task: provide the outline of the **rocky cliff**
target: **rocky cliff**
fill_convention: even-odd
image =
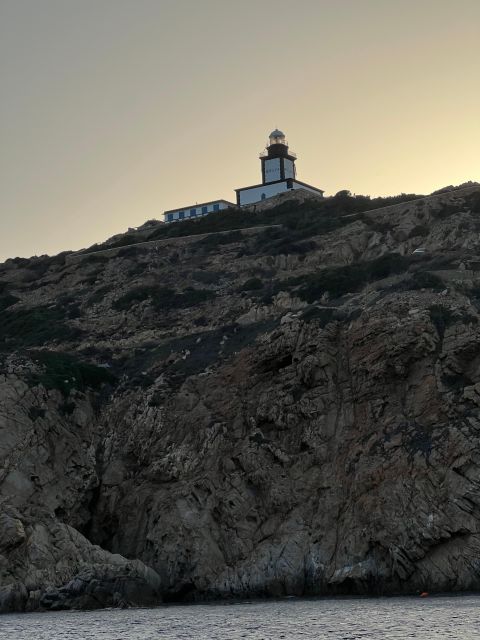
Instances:
[[[6,261],[0,268],[0,611],[131,605],[193,599],[296,594],[377,593],[480,589],[480,186],[472,185],[431,197],[380,202],[340,194],[328,201],[283,202],[268,211],[226,212],[191,223],[148,227],[82,253]]]

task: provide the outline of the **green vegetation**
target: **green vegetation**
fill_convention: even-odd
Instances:
[[[225,272],[214,271],[206,270],[196,271],[191,274],[192,279],[202,284],[216,285],[221,281],[222,276],[226,275]]]
[[[412,277],[407,280],[406,285],[406,290],[432,289],[438,291],[445,290],[445,284],[442,279],[433,273],[425,271],[419,271],[414,273]]]
[[[46,413],[46,410],[38,407],[37,406],[33,406],[29,408],[28,413],[29,418],[34,422],[35,421],[39,418],[44,418]]]
[[[154,346],[140,351],[123,363],[121,370],[129,375],[129,384],[137,384],[144,387],[153,379],[149,376],[141,373],[150,370],[152,366],[156,366],[167,375],[171,386],[180,386],[187,377],[197,374],[214,365],[221,360],[228,358],[246,347],[254,347],[255,341],[260,334],[271,331],[278,326],[278,319],[263,321],[246,326],[241,326],[234,324],[210,331],[206,331],[176,338],[159,346]],[[164,361],[172,354],[177,354],[178,358],[169,363]]]
[[[52,267],[63,267],[66,262],[66,257],[72,253],[71,251],[66,251],[54,256],[50,256],[44,255],[39,257],[35,256],[30,258],[15,258],[7,261],[7,265],[10,261],[18,267],[28,270],[32,279],[37,279],[41,277]]]
[[[215,297],[215,292],[209,290],[203,289],[186,288],[182,293],[177,293],[173,289],[156,285],[149,286],[139,286],[132,289],[112,303],[113,308],[117,310],[129,310],[133,304],[149,299],[153,307],[159,311],[167,311],[171,309],[175,309],[188,308],[209,300]]]
[[[471,212],[475,214],[480,214],[480,187],[479,190],[469,195],[465,199],[467,205]]]
[[[451,325],[454,321],[454,315],[452,311],[446,307],[439,305],[433,305],[429,307],[430,318],[436,329],[441,339],[443,339],[446,328]]]
[[[42,373],[30,375],[30,382],[35,385],[42,384],[46,389],[59,389],[66,397],[73,388],[81,392],[90,389],[97,390],[104,384],[113,384],[117,378],[105,368],[83,362],[69,354],[50,351],[38,351],[31,354],[32,359],[40,365],[43,369]]]
[[[92,255],[88,255],[85,259],[85,263],[89,263],[93,264],[98,263],[100,264],[108,262],[109,258],[108,256],[104,255],[100,255],[90,254]],[[99,245],[94,245],[97,247],[96,251],[104,250],[108,248],[108,247],[103,246]],[[94,251],[94,249],[89,249],[89,251]]]
[[[291,254],[303,255],[317,248],[317,243],[312,240],[304,240],[309,236],[331,231],[354,221],[352,220],[339,217],[333,217],[327,216],[321,219],[306,221],[308,220],[297,220],[294,227],[277,227],[266,229],[257,235],[254,240],[252,247],[248,252],[250,255],[254,254],[273,255],[286,255]]]
[[[480,301],[480,285],[478,284],[473,284],[475,285],[463,289],[464,293],[470,298],[477,302]]]
[[[372,220],[372,219],[366,216],[362,216],[362,220],[367,226],[370,230],[378,232],[384,234],[388,232],[393,230],[394,226],[392,222]]]
[[[410,260],[400,254],[392,253],[380,257],[371,261],[323,269],[317,273],[290,279],[278,285],[279,290],[298,285],[297,296],[311,304],[320,298],[323,294],[328,293],[333,298],[337,298],[349,293],[354,293],[360,290],[368,283],[396,274],[404,272],[409,268]]]
[[[363,212],[417,199],[422,196],[411,194],[403,194],[387,198],[372,198],[360,195],[354,196],[347,191],[341,191],[333,197],[322,200],[311,199],[301,203],[295,200],[288,201],[266,210],[258,211],[236,207],[217,212],[212,212],[207,216],[194,220],[185,220],[178,223],[158,225],[147,235],[127,234],[112,244],[94,245],[85,252],[96,252],[112,248],[138,244],[139,242],[214,233],[224,231],[237,231],[249,227],[271,225],[283,225],[295,234],[288,233],[291,242],[295,243],[310,236],[326,233],[361,218]],[[206,239],[199,247],[213,249],[217,246],[242,240],[241,234],[228,236],[224,239]],[[269,250],[280,252],[280,247],[273,247]],[[299,252],[305,251],[303,246]]]
[[[139,236],[132,234],[126,234],[120,238],[112,243],[106,244],[96,244],[89,247],[85,250],[85,253],[90,253],[116,248],[122,247],[140,242],[144,240],[144,238],[140,239]]]
[[[322,329],[325,326],[334,319],[334,315],[335,309],[313,306],[306,309],[302,314],[302,320],[308,323],[314,320],[318,321]]]
[[[417,271],[410,276],[388,286],[384,289],[385,293],[401,292],[425,289],[431,289],[437,291],[441,291],[445,289],[445,284],[442,279],[433,273],[426,271]]]
[[[272,295],[281,290],[287,290],[297,286],[296,295],[310,304],[320,299],[323,294],[328,293],[331,298],[338,298],[346,294],[359,292],[366,285],[391,276],[407,272],[412,264],[417,263],[415,258],[394,253],[390,253],[370,261],[323,269],[317,273],[290,279],[286,281],[274,283]],[[427,288],[439,291],[444,289],[445,285],[439,276],[423,270],[416,271],[408,278],[396,284],[387,287],[387,291],[398,291],[415,290]]]
[[[209,251],[215,250],[219,246],[230,244],[241,241],[244,237],[241,231],[237,230],[226,233],[221,233],[217,235],[208,235],[201,239],[196,242],[195,247],[198,248]]]
[[[429,228],[425,225],[418,225],[414,227],[413,227],[409,233],[407,237],[411,238],[420,236],[423,237],[427,236],[429,232]]]
[[[0,314],[0,344],[5,343],[12,348],[40,346],[51,341],[66,341],[78,336],[80,331],[65,324],[64,320],[66,316],[65,310],[57,305],[52,307],[21,308],[9,311],[8,309]]]
[[[82,314],[80,307],[80,302],[77,296],[85,292],[85,289],[78,289],[75,294],[73,293],[64,293],[57,297],[56,305],[57,303],[57,308],[63,312],[65,318],[72,319],[79,318]]]
[[[465,310],[457,311],[453,311],[441,305],[433,305],[429,307],[430,319],[435,326],[440,337],[443,339],[445,329],[456,321],[467,323],[478,324],[478,317],[469,313]]]
[[[138,258],[138,256],[148,254],[148,249],[142,245],[134,245],[132,246],[127,246],[119,250],[117,256],[123,258],[127,257]]]
[[[438,210],[432,210],[432,215],[436,218],[442,220],[460,212],[463,208],[458,204],[448,203],[446,202],[441,204]]]
[[[250,291],[256,291],[264,289],[264,282],[259,278],[255,277],[247,280],[240,286],[238,290],[239,292]]]
[[[6,309],[14,304],[19,301],[19,298],[8,293],[3,293],[5,294],[0,294],[0,312],[4,311]]]
[[[114,287],[111,283],[106,285],[102,286],[96,290],[87,298],[86,303],[88,307],[94,304],[97,304],[103,301],[105,297],[105,295],[112,291]]]

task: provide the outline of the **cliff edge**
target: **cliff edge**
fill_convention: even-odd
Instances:
[[[426,197],[372,202],[343,193],[325,201],[285,202],[264,212],[224,212],[187,225],[162,225],[77,254],[10,260],[0,266],[0,611],[123,606],[224,597],[470,590],[480,589],[480,186],[472,185]]]

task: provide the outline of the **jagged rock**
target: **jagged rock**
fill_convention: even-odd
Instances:
[[[253,233],[243,236],[175,239],[64,262],[52,257],[0,266],[0,288],[20,299],[3,312],[13,328],[18,314],[21,332],[3,334],[0,364],[0,611],[127,606],[216,597],[344,593],[396,593],[480,589],[480,324],[476,276],[456,284],[446,272],[475,262],[476,214],[468,211],[466,195],[451,192],[367,214],[314,236],[307,248],[277,255]],[[334,287],[356,274],[346,269],[324,289],[311,280],[328,267],[332,271],[355,263],[355,269],[394,251],[409,259],[420,238],[429,255],[406,262],[406,271],[390,276],[379,268],[378,276],[338,294]],[[261,280],[262,291],[241,289],[253,275]],[[467,194],[478,194],[478,187],[470,186]]]

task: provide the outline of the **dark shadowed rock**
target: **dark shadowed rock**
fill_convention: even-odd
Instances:
[[[333,217],[307,202],[277,213],[299,217],[295,226],[225,236],[173,239],[67,262],[64,256],[0,264],[0,295],[8,296],[0,320],[0,611],[151,605],[162,602],[231,597],[467,590],[480,589],[480,286],[478,228],[478,185],[369,212],[344,193],[346,213],[337,208]],[[420,242],[426,253],[412,255]]]

